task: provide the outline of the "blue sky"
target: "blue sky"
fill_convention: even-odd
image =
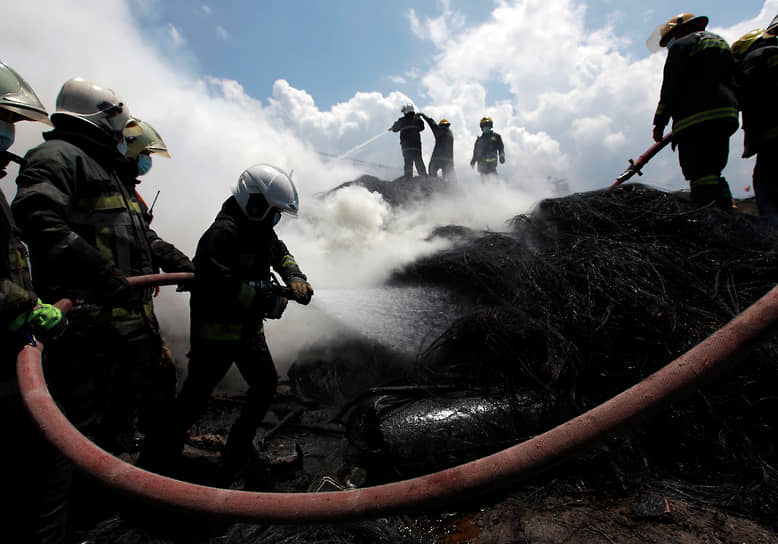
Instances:
[[[172,0],[163,2],[135,2],[131,10],[143,24],[143,30],[149,39],[173,46],[165,48],[170,57],[196,71],[239,81],[252,96],[260,97],[268,93],[276,79],[286,79],[293,87],[307,90],[320,108],[326,109],[350,98],[358,91],[377,91],[383,93],[400,90],[412,96],[416,90],[412,84],[398,84],[396,77],[411,73],[422,73],[434,64],[437,51],[411,31],[408,14],[412,9],[419,18],[436,16],[443,8],[444,2],[401,0],[390,2],[369,2],[354,0],[291,2],[281,0],[253,1],[194,2],[187,0]],[[762,2],[718,2],[690,1],[682,5],[666,0],[650,2],[631,1],[595,0],[586,3],[585,26],[596,30],[612,21],[620,34],[634,37],[635,41],[624,50],[637,57],[648,55],[642,43],[655,26],[681,10],[709,15],[712,25],[724,25],[752,17],[761,10]],[[464,14],[468,27],[490,20],[495,1],[451,1],[448,9]],[[509,97],[504,88],[495,81],[490,88],[490,96],[496,100]],[[182,48],[170,43],[171,24],[187,47]],[[554,32],[554,20],[548,20],[548,32]],[[561,34],[560,47],[565,42]]]

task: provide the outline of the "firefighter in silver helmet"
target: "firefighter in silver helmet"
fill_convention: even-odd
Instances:
[[[54,396],[76,427],[112,453],[139,449],[141,438],[132,431],[135,412],[161,410],[148,399],[158,399],[155,376],[159,371],[162,343],[149,289],[133,289],[126,278],[153,273],[160,268],[167,272],[178,272],[177,261],[162,261],[157,250],[164,245],[145,223],[142,211],[122,178],[126,164],[127,137],[142,135],[142,127],[134,120],[125,102],[112,89],[77,76],[64,83],[57,97],[55,112],[50,116],[55,129],[44,134],[45,142],[29,151],[17,180],[18,191],[11,207],[30,251],[36,289],[40,295],[55,300],[66,298],[77,302],[69,316],[70,328],[49,351],[50,369],[47,375]],[[137,416],[152,425],[159,420],[146,414]]]
[[[297,190],[289,174],[272,165],[258,164],[247,169],[241,175],[231,197],[226,200],[214,222],[200,238],[193,261],[196,271],[191,289],[190,310],[191,324],[188,374],[178,398],[170,432],[161,435],[156,457],[152,447],[142,459],[144,465],[163,472],[169,469],[174,459],[181,451],[186,432],[204,410],[214,388],[234,362],[249,386],[246,403],[231,428],[222,456],[224,478],[229,477],[256,454],[252,441],[273,399],[278,377],[264,334],[263,320],[280,318],[288,301],[271,288],[271,269],[278,273],[290,290],[288,297],[307,305],[314,291],[285,244],[278,237],[274,228],[283,215],[297,216],[299,204]]]
[[[6,436],[13,437],[13,443],[0,448],[0,465],[3,469],[3,488],[13,499],[3,507],[8,523],[3,524],[3,536],[10,542],[64,542],[66,529],[66,505],[72,469],[69,461],[45,439],[31,419],[24,405],[18,388],[15,370],[16,356],[23,345],[42,338],[47,346],[64,331],[67,321],[57,307],[42,303],[33,287],[26,252],[4,194],[0,191],[0,301],[0,405]],[[0,179],[6,176],[5,168],[12,161],[22,165],[24,160],[8,150],[15,140],[15,124],[20,121],[36,121],[49,124],[48,113],[31,87],[14,69],[0,61]]]

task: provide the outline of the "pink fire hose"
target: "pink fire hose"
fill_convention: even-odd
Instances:
[[[165,477],[134,467],[102,450],[77,431],[59,410],[49,394],[41,368],[41,348],[28,345],[21,351],[17,360],[17,372],[24,401],[46,437],[81,469],[116,489],[159,504],[234,520],[288,522],[319,522],[377,517],[391,513],[440,506],[458,499],[507,487],[586,450],[609,435],[663,408],[701,385],[703,381],[727,369],[772,332],[778,318],[778,287],[776,287],[708,338],[646,379],[600,405],[532,439],[483,458],[429,475],[373,487],[333,492],[307,493],[271,493],[238,491],[201,486]],[[134,285],[159,285],[176,284],[192,275],[159,274],[131,278]]]

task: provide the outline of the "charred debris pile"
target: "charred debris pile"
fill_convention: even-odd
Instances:
[[[361,399],[350,420],[350,439],[365,454],[378,455],[382,464],[388,456],[402,476],[428,472],[488,454],[545,430],[604,401],[656,371],[710,335],[778,283],[778,236],[756,215],[695,206],[681,195],[634,184],[607,191],[597,191],[541,201],[531,213],[512,218],[505,232],[473,232],[454,226],[441,227],[433,235],[456,238],[453,248],[419,260],[393,274],[392,284],[450,289],[475,305],[417,358],[416,373],[405,391],[402,387]],[[731,373],[607,444],[604,455],[622,483],[631,478],[682,479],[707,490],[706,483],[718,486],[710,499],[760,515],[776,513],[778,486],[775,445],[778,426],[778,341],[771,339],[748,355]]]

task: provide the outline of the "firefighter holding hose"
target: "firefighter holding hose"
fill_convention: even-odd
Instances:
[[[183,447],[186,431],[205,410],[212,391],[234,363],[249,386],[246,403],[231,428],[222,455],[222,484],[256,455],[253,439],[269,408],[276,389],[278,377],[264,334],[263,319],[280,319],[289,297],[304,305],[310,301],[313,290],[283,241],[279,239],[274,229],[283,214],[296,216],[298,212],[298,194],[290,175],[271,165],[257,164],[242,173],[231,197],[225,201],[214,222],[199,240],[194,260],[196,272],[191,288],[190,310],[191,324],[188,374],[177,400],[174,421],[169,422],[170,431],[149,439],[148,447],[138,464],[153,470],[166,472]],[[271,283],[271,268],[279,274],[288,287],[284,295],[278,294],[280,287]]]
[[[663,141],[665,128],[672,117],[673,146],[678,146],[678,158],[684,177],[689,181],[692,201],[703,205],[712,203],[723,209],[732,208],[732,198],[729,186],[722,174],[728,160],[730,136],[738,129],[738,109],[732,86],[734,59],[728,44],[723,38],[705,30],[709,18],[683,12],[657,28],[653,36],[659,36],[658,46],[668,49],[660,98],[654,117],[653,140],[659,142]]]
[[[70,464],[43,436],[28,414],[18,389],[15,371],[16,356],[23,345],[35,341],[34,335],[47,341],[52,340],[63,332],[67,323],[60,310],[49,304],[42,304],[33,289],[25,248],[20,239],[4,194],[0,190],[0,242],[3,248],[0,258],[0,379],[0,410],[4,422],[3,433],[14,441],[0,448],[0,466],[3,470],[3,489],[12,499],[2,508],[10,523],[3,523],[3,535],[10,542],[64,542],[66,527],[66,501],[72,469]],[[24,163],[23,159],[7,151],[15,139],[15,122],[25,120],[49,123],[48,114],[29,84],[9,66],[0,61],[0,178],[5,178],[8,162]]]
[[[45,142],[29,151],[17,179],[18,190],[11,209],[29,248],[35,286],[40,296],[53,300],[68,298],[76,304],[69,315],[70,327],[58,342],[49,348],[46,374],[54,396],[72,423],[106,450],[116,453],[139,448],[138,437],[131,430],[131,418],[136,407],[148,407],[145,401],[156,396],[157,379],[162,343],[152,305],[151,289],[132,289],[126,277],[151,274],[159,266],[172,273],[179,267],[159,260],[154,251],[161,241],[145,224],[142,212],[122,178],[128,136],[139,136],[143,131],[122,100],[112,89],[76,76],[64,83],[56,99],[56,111],[50,116],[55,129],[44,134]]]

